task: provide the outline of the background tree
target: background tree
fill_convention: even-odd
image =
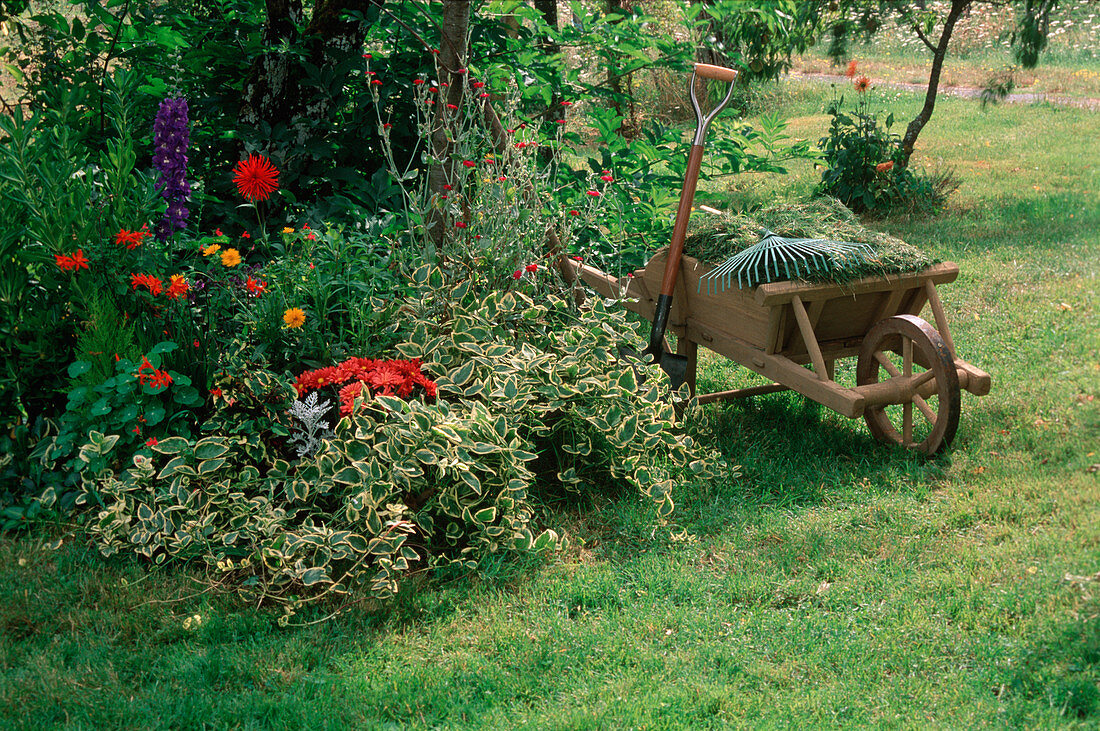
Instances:
[[[839,60],[847,56],[849,42],[854,38],[868,38],[882,28],[886,22],[894,22],[915,34],[931,54],[928,82],[924,103],[916,116],[909,122],[900,143],[900,154],[896,161],[900,167],[907,167],[918,137],[931,118],[935,107],[943,67],[957,22],[974,6],[982,3],[996,5],[1015,5],[1017,27],[1011,38],[1014,57],[1025,68],[1032,68],[1038,63],[1040,54],[1046,44],[1050,15],[1058,0],[952,0],[948,3],[913,3],[902,0],[850,0],[829,3],[833,13],[821,19],[831,31],[830,55]]]

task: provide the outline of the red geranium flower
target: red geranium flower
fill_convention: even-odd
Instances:
[[[278,189],[278,171],[267,158],[261,155],[250,154],[249,158],[238,163],[234,170],[234,181],[241,196],[250,201],[267,200],[272,192]]]

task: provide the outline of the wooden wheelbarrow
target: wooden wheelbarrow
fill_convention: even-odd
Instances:
[[[732,288],[710,294],[700,280],[712,268],[688,256],[682,256],[667,326],[677,337],[677,353],[688,358],[686,381],[694,395],[699,345],[712,350],[773,381],[770,385],[697,395],[700,404],[792,389],[849,418],[863,417],[875,438],[932,455],[950,444],[959,424],[961,389],[980,396],[990,392],[991,376],[957,356],[936,286],[956,280],[959,270],[954,263],[941,263],[911,274],[868,277],[840,285],[789,281],[767,283],[748,289]],[[629,277],[615,278],[596,268],[565,259],[566,276],[578,277],[606,298],[618,299],[626,308],[653,321],[669,253],[666,246]],[[834,380],[836,360],[856,356],[856,387],[845,387]],[[926,306],[931,310],[935,328],[919,316]]]

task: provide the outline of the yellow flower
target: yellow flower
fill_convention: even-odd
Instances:
[[[284,227],[282,231],[283,234],[291,234],[295,232],[295,229],[290,227]]]
[[[227,267],[233,267],[241,263],[241,258],[237,249],[231,248],[222,252],[221,259],[222,264]]]
[[[291,308],[284,311],[283,320],[288,328],[299,328],[305,323],[305,312],[300,308]]]
[[[216,244],[213,244],[201,250],[204,256],[209,256],[214,253],[220,250],[220,245]]]

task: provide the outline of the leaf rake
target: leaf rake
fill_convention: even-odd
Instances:
[[[703,278],[708,280],[708,294],[729,289],[735,276],[738,288],[752,287],[762,283],[792,279],[814,273],[841,272],[864,263],[873,252],[867,244],[816,239],[782,237],[764,228],[759,242],[728,258],[700,279],[699,288],[701,292]]]

